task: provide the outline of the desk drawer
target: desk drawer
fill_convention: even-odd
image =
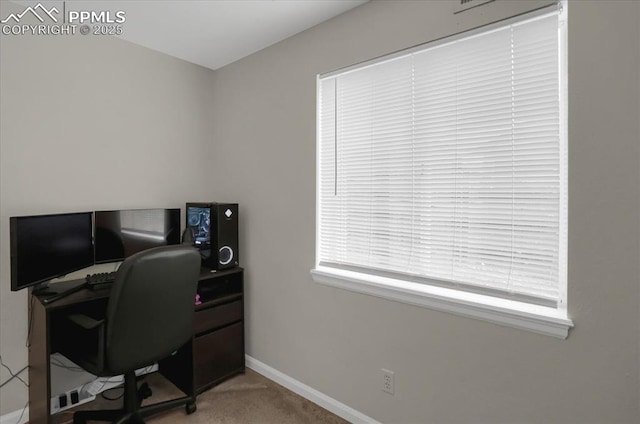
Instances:
[[[197,392],[220,382],[233,374],[244,371],[244,347],[243,326],[243,322],[239,322],[205,335],[196,337],[194,341],[194,384]]]
[[[194,330],[195,334],[200,334],[208,331],[242,319],[242,300],[232,302],[214,306],[214,307],[202,310],[196,312],[194,320]]]

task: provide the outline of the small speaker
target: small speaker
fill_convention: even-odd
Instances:
[[[219,270],[239,266],[238,231],[238,204],[228,203],[187,203],[187,214],[188,226],[192,231],[195,246],[201,249],[203,257],[203,265],[209,268]]]

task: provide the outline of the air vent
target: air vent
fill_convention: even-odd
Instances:
[[[454,9],[453,13],[455,14],[490,2],[495,0],[456,0],[454,3]]]

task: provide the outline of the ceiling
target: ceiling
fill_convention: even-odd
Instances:
[[[122,25],[123,33],[120,37],[131,42],[214,70],[247,56],[362,4],[368,0],[212,0],[196,1],[192,0],[132,1],[76,0],[56,1],[40,0],[45,7],[56,7],[67,12],[72,11],[110,11],[113,15],[118,11],[125,11],[126,20]],[[38,0],[26,1],[13,1],[24,6],[36,6]]]

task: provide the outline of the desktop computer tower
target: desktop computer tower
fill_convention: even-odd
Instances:
[[[238,231],[238,204],[230,203],[220,203],[212,202],[210,203],[186,203],[187,225],[191,231],[194,246],[201,250],[203,261],[203,266],[213,269],[220,270],[239,266]]]

